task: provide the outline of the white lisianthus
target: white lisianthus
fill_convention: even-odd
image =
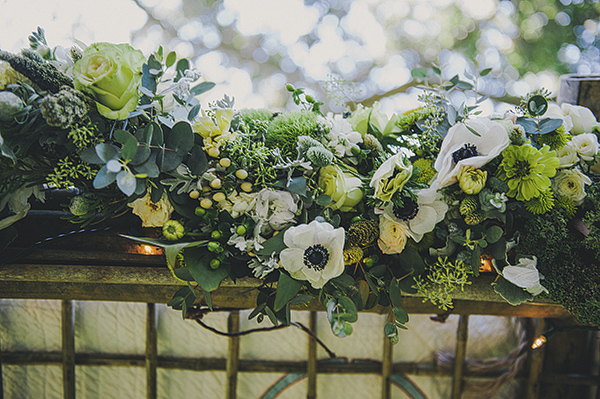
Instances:
[[[592,183],[591,179],[578,168],[574,168],[572,169],[566,169],[560,170],[552,180],[552,188],[556,194],[572,199],[576,205],[580,205],[583,201],[586,195],[585,189],[585,185],[589,185]]]
[[[574,166],[579,163],[579,157],[575,145],[570,140],[568,143],[557,151],[557,156],[560,162],[559,168],[568,168]]]
[[[457,181],[457,175],[463,166],[468,166],[480,168],[496,157],[511,143],[506,129],[499,123],[486,118],[482,118],[477,120],[468,120],[464,123],[459,123],[450,128],[442,143],[439,154],[435,162],[434,167],[439,173],[431,184],[431,189],[436,190],[451,185]],[[476,155],[461,159],[457,162],[453,159],[453,155],[467,146],[465,145],[474,146],[476,151]],[[469,128],[473,129],[478,135],[474,134]]]
[[[338,114],[333,117],[329,116],[327,120],[327,124],[330,128],[324,139],[324,144],[335,152],[337,156],[342,157],[346,156],[350,157],[353,156],[352,149],[354,148],[358,149],[358,143],[362,142],[362,134],[353,130],[352,126],[349,121]]]
[[[594,115],[591,110],[586,107],[564,103],[560,106],[565,116],[570,116],[572,121],[573,126],[569,133],[576,135],[592,132],[594,128],[599,125]]]
[[[226,201],[221,201],[217,203],[217,209],[224,210],[228,211],[233,218],[237,218],[242,215],[247,214],[255,208],[256,202],[257,193],[249,193],[233,191],[228,197]]]
[[[144,197],[138,199],[127,205],[133,208],[131,213],[138,215],[142,221],[142,227],[161,227],[169,220],[174,209],[170,203],[166,194],[164,194],[158,202],[153,203],[149,191]]]
[[[274,230],[279,231],[286,227],[291,223],[294,222],[295,214],[298,209],[293,194],[287,191],[268,189],[263,189],[256,197],[256,203],[254,211],[251,215],[257,220],[257,228],[263,233],[267,230]]]
[[[379,233],[378,246],[384,254],[400,254],[404,249],[409,236],[411,236],[410,230],[405,222],[399,222],[394,218],[389,216],[387,213],[383,213],[380,217],[379,222]]]
[[[582,159],[586,161],[592,161],[598,153],[599,147],[598,139],[596,135],[592,133],[582,133],[572,138],[572,142],[577,152]]]
[[[370,184],[370,187],[376,188],[375,189],[374,197],[383,201],[390,201],[394,193],[401,190],[406,182],[411,178],[413,168],[405,155],[399,152],[386,160],[377,170],[372,177]]]
[[[539,272],[536,267],[537,263],[537,259],[534,255],[532,259],[526,258],[521,258],[516,266],[507,266],[503,269],[502,273],[505,279],[518,286],[525,289],[525,290],[533,295],[537,295],[543,292],[548,293],[548,290],[540,284],[540,277]]]
[[[313,288],[320,289],[330,280],[341,275],[344,271],[343,249],[345,237],[344,228],[334,228],[330,223],[314,221],[310,223],[291,227],[284,233],[284,244],[288,247],[280,252],[280,262],[282,267],[289,272],[292,278],[309,282]]]

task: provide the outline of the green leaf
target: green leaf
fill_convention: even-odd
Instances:
[[[115,139],[121,144],[125,144],[126,142],[134,137],[132,134],[127,131],[123,130],[115,130],[113,133]]]
[[[495,243],[502,237],[503,231],[501,227],[494,225],[489,228],[486,232],[486,239],[488,243],[493,244]]]
[[[541,119],[539,126],[539,134],[546,134],[552,132],[556,130],[562,126],[563,122],[561,119],[554,119],[546,118],[542,120]]]
[[[395,320],[399,323],[404,324],[408,322],[409,321],[409,317],[407,313],[404,309],[399,306],[395,306],[391,309],[394,315]]]
[[[147,159],[146,161],[141,164],[134,166],[135,171],[138,173],[146,174],[147,176],[151,178],[155,178],[159,176],[160,172],[158,167],[155,162],[151,159]]]
[[[390,338],[397,337],[398,335],[397,327],[396,327],[395,323],[391,322],[387,322],[384,328],[384,332],[386,336],[386,337]]]
[[[166,60],[166,64],[165,64],[167,68],[171,66],[175,63],[176,59],[176,53],[173,51],[172,51],[167,55]]]
[[[174,80],[176,82],[180,79],[185,76],[185,71],[189,69],[190,69],[189,61],[188,60],[184,58],[179,60],[176,65],[176,76]]]
[[[412,288],[415,283],[414,279],[412,275],[408,276],[403,278],[399,281],[399,286],[401,290],[402,291],[410,294],[414,294],[418,292],[416,288]]]
[[[201,286],[201,290],[202,292],[207,305],[211,311],[213,310],[211,294],[208,291],[204,290]]]
[[[389,289],[390,298],[391,302],[394,306],[400,306],[401,301],[402,297],[401,291],[399,287],[398,281],[396,278],[392,278]]]
[[[281,231],[276,235],[266,241],[262,244],[263,248],[255,252],[257,255],[270,256],[274,253],[279,254],[283,249],[287,248],[283,240],[285,231],[287,231],[287,228]]]
[[[118,152],[118,150],[115,146],[104,143],[101,143],[97,145],[96,144],[95,149],[96,153],[101,160],[105,163],[109,161],[111,159],[115,158]]]
[[[106,187],[114,182],[116,179],[117,174],[109,171],[105,165],[99,170],[94,179],[93,184],[94,188],[99,189]]]
[[[190,92],[196,96],[201,94],[211,89],[215,86],[215,83],[211,82],[203,82],[191,88]]]
[[[499,276],[494,283],[492,283],[495,292],[496,292],[509,303],[514,306],[516,306],[522,303],[533,300],[533,295],[529,293],[523,289],[506,280],[503,276]]]
[[[176,296],[167,303],[167,306],[171,307],[176,310],[180,310],[182,305],[184,302],[184,297],[178,296]]]
[[[293,298],[289,301],[290,306],[291,305],[298,305],[310,302],[313,298],[313,296],[311,295],[306,294],[304,295],[297,296]]]
[[[332,197],[331,197],[328,195],[322,194],[317,197],[315,201],[317,205],[325,207],[323,206],[325,206],[329,205],[332,201]]]
[[[188,121],[193,121],[195,117],[199,114],[201,108],[200,104],[197,104],[190,110],[187,117]]]
[[[422,258],[419,254],[417,250],[413,248],[407,247],[396,257],[399,263],[407,270],[413,270],[415,274],[421,274],[425,269],[425,264]]]
[[[481,249],[479,246],[475,246],[475,247],[472,252],[471,257],[471,265],[472,271],[474,276],[479,276],[479,269],[481,265]]]
[[[413,78],[420,79],[424,79],[428,77],[428,71],[426,68],[422,67],[418,68],[415,68],[411,70],[411,75]]]
[[[338,301],[339,306],[343,309],[343,313],[339,315],[341,319],[342,318],[348,322],[354,322],[358,320],[358,316],[356,307],[353,301],[349,297],[341,296]]]
[[[100,158],[97,153],[95,147],[91,147],[85,149],[79,153],[80,158],[85,162],[93,164],[105,164],[106,162],[101,159]]]
[[[167,136],[165,142],[168,148],[176,151],[179,156],[182,157],[186,155],[192,148],[194,144],[194,134],[190,124],[184,121],[180,121],[175,124]]]
[[[306,178],[302,176],[298,176],[300,177],[295,177],[290,180],[289,183],[285,180],[280,180],[273,186],[283,188],[293,193],[298,194],[302,196],[306,196]]]
[[[277,287],[277,292],[275,300],[274,309],[275,311],[279,311],[281,309],[299,292],[302,287],[302,283],[299,281],[294,279],[285,273],[281,272]]]
[[[527,104],[528,112],[529,110],[530,115],[535,117],[543,115],[548,109],[548,103],[544,96],[539,95],[535,95],[530,98]]]
[[[122,159],[128,162],[132,160],[136,154],[138,145],[137,141],[132,135],[131,137],[127,142],[122,145],[121,151],[121,155]]]
[[[125,195],[130,196],[135,192],[137,183],[135,176],[131,172],[126,170],[122,170],[117,174],[116,178],[117,186]]]
[[[181,267],[174,270],[174,275],[178,278],[184,281],[191,282],[191,281],[195,281],[193,277],[189,271],[186,267]]]
[[[143,163],[147,161],[151,154],[151,151],[147,146],[143,145],[137,145],[137,140],[136,142],[136,151],[135,155],[131,158],[130,163],[130,164],[134,165],[138,165]]]
[[[199,176],[203,174],[208,168],[208,161],[206,155],[200,146],[195,145],[191,150],[190,155],[186,162],[190,170],[194,175]]]
[[[270,307],[266,306],[265,309],[264,309],[271,322],[273,325],[277,325],[278,323],[276,315]]]
[[[487,75],[491,72],[493,68],[487,68],[483,70],[478,74],[482,77],[486,76]]]
[[[496,243],[492,245],[491,250],[492,257],[497,260],[506,258],[506,241],[503,237],[496,242]]]
[[[210,266],[210,262],[214,256],[209,252],[202,248],[188,248],[185,252],[185,260],[187,268],[189,269],[191,274],[202,289],[210,292],[215,290],[219,287],[220,283],[228,274],[228,268],[224,266],[221,266],[216,269],[212,269]]]

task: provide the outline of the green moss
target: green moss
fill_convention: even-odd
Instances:
[[[273,112],[267,109],[242,109],[234,117],[232,121],[232,129],[237,130],[242,129],[243,125],[246,131],[264,134],[266,131],[269,123],[273,120],[274,116]]]
[[[317,114],[311,112],[297,111],[282,113],[270,123],[265,135],[265,144],[271,148],[279,148],[283,157],[296,158],[296,149],[298,137],[303,136],[309,136],[320,141],[326,131],[326,127],[319,120]]]

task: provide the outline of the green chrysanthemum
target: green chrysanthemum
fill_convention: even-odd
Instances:
[[[364,255],[364,251],[359,247],[355,246],[351,246],[347,248],[346,247],[343,251],[344,263],[346,265],[350,265],[354,264],[358,262],[362,259]]]
[[[279,148],[283,157],[295,158],[298,137],[303,136],[309,136],[318,140],[324,135],[326,128],[315,113],[303,111],[291,111],[279,115],[270,123],[265,135],[265,144],[271,148]]]
[[[541,192],[539,196],[525,202],[525,206],[527,210],[534,214],[538,215],[543,214],[551,210],[554,206],[554,195],[552,189],[548,189]]]
[[[435,175],[436,171],[432,166],[433,160],[425,158],[419,158],[413,162],[413,168],[417,169],[417,176],[415,180],[417,183],[428,184]]]
[[[556,151],[560,149],[566,145],[570,141],[571,137],[570,133],[566,132],[563,125],[556,130],[547,134],[539,135],[537,140],[540,145],[549,145],[550,149]]]
[[[410,111],[404,114],[400,115],[395,125],[402,131],[406,131],[410,129],[415,123],[430,116],[434,111],[431,107],[423,107]]]
[[[379,237],[379,231],[378,222],[371,220],[364,219],[359,221],[352,224],[348,229],[346,236],[348,242],[352,245],[366,246],[371,244]]]
[[[561,196],[559,195],[555,197],[556,205],[556,207],[562,209],[567,217],[570,218],[574,217],[575,213],[576,213],[577,207],[574,200],[566,196]]]
[[[510,145],[502,152],[503,159],[498,169],[498,177],[507,183],[509,190],[507,195],[521,201],[527,201],[539,196],[541,192],[547,190],[551,184],[550,178],[556,174],[556,170],[560,165],[560,161],[556,156],[556,152],[551,150],[547,145],[543,146],[541,151],[528,144],[520,146]]]

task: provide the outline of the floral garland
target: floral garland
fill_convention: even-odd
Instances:
[[[95,43],[83,49],[49,48],[40,28],[30,38],[31,48],[17,55],[0,51],[0,212],[0,229],[8,229],[28,212],[30,195],[43,199],[45,190],[79,188],[69,205],[70,219],[84,226],[130,211],[147,227],[163,229],[161,239],[130,237],[163,248],[174,277],[185,284],[168,304],[185,313],[200,293],[211,307],[211,294],[225,278],[253,276],[262,280],[257,305],[250,318],[269,319],[274,323],[290,324],[290,307],[317,298],[327,311],[333,333],[342,337],[351,333],[358,311],[379,305],[390,306],[390,318],[384,332],[395,343],[409,318],[402,306],[402,292],[419,293],[445,311],[452,308],[452,296],[482,272],[497,273],[493,288],[512,305],[531,300],[537,295],[548,295],[588,323],[598,324],[600,235],[598,229],[600,206],[598,123],[588,108],[549,103],[545,90],[529,95],[514,111],[498,117],[476,117],[476,107],[452,107],[445,93],[472,85],[457,78],[425,89],[421,109],[388,117],[378,107],[358,107],[341,115],[322,114],[320,102],[291,85],[285,86],[300,110],[277,113],[261,109],[236,110],[230,97],[202,107],[197,97],[215,85],[201,81],[187,59],[178,59],[174,52],[165,55],[162,48],[147,58],[127,44]]]

